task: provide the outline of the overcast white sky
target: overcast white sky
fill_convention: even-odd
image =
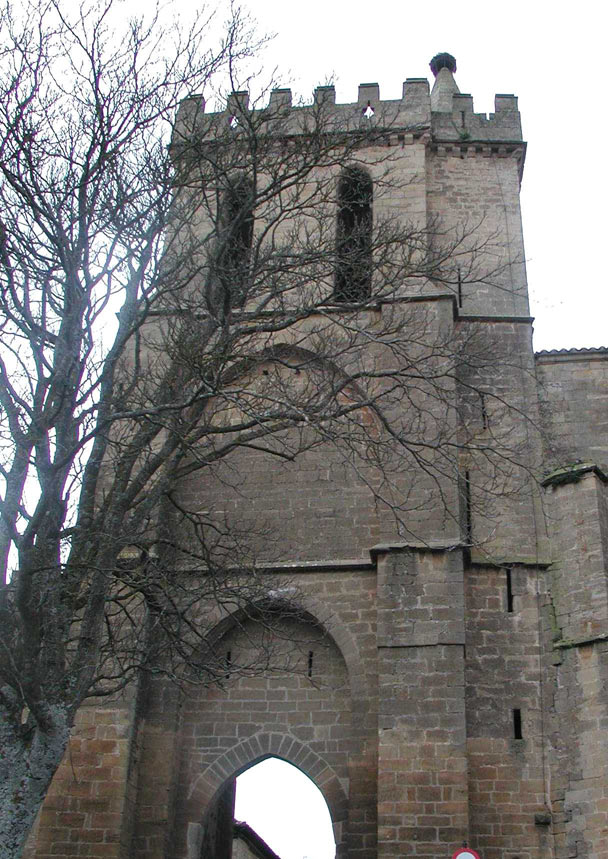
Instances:
[[[248,5],[263,30],[277,34],[264,59],[265,70],[276,68],[285,85],[291,85],[295,95],[307,97],[317,85],[334,77],[337,102],[355,102],[359,82],[379,82],[381,99],[399,98],[406,77],[432,77],[428,64],[434,54],[445,50],[455,55],[458,66],[456,77],[461,92],[473,94],[476,112],[492,112],[495,92],[517,94],[528,148],[522,191],[522,204],[536,349],[608,346],[606,323],[608,306],[606,270],[602,262],[607,238],[607,189],[604,149],[606,137],[605,58],[605,22],[600,3],[584,0],[575,4],[513,1],[501,4],[471,0],[467,3],[378,0],[358,4],[350,0],[307,0],[301,4],[280,0],[249,0]],[[309,831],[324,825],[304,810],[305,797],[292,785],[282,785],[300,819],[306,818]],[[290,859],[320,859],[334,854],[301,844],[294,828]],[[256,782],[256,770],[250,770],[248,795],[270,799],[268,781]],[[244,792],[239,811],[255,826],[255,804],[247,806]],[[276,829],[292,827],[284,812],[273,816]],[[273,846],[272,833],[264,827],[264,836]]]
[[[271,758],[246,771],[237,781],[235,816],[236,820],[246,820],[282,859],[333,859],[335,851],[331,820],[327,806],[320,792],[310,780],[294,767],[275,758]]]

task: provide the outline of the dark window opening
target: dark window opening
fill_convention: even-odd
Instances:
[[[463,304],[463,300],[462,281],[461,270],[459,266],[457,269],[457,281],[458,303],[458,308],[462,308]]]
[[[512,613],[514,610],[513,596],[512,585],[512,574],[510,569],[506,569],[506,586],[507,608],[507,613]]]
[[[371,293],[372,259],[372,210],[373,190],[371,177],[365,171],[355,168],[348,168],[341,177],[338,187],[338,203],[335,282],[334,299],[340,302],[358,302],[367,300]]]
[[[465,516],[465,541],[467,546],[471,546],[472,542],[472,509],[471,496],[470,473],[467,469],[465,472],[464,486]]]
[[[486,399],[484,393],[479,393],[480,403],[481,412],[482,424],[483,429],[489,429],[489,420],[486,403]]]
[[[313,663],[313,651],[311,650],[308,654],[308,677],[310,678],[312,677]]]
[[[515,739],[523,739],[522,728],[522,724],[521,709],[517,708],[513,710],[513,734]]]
[[[229,680],[231,667],[232,665],[232,655],[230,650],[226,652],[225,662],[226,672],[225,678]]]
[[[248,181],[240,181],[225,192],[220,205],[219,222],[220,246],[217,263],[219,282],[221,286],[225,311],[232,307],[241,307],[247,299],[248,287],[249,267],[253,237],[254,218],[253,214],[254,192],[252,183]]]

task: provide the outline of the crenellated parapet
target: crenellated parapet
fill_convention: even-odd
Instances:
[[[315,90],[312,104],[294,104],[291,89],[275,89],[271,93],[267,104],[262,107],[251,105],[249,93],[245,91],[234,92],[228,97],[224,111],[206,113],[203,96],[193,96],[185,100],[180,107],[174,133],[174,141],[179,134],[186,138],[193,133],[225,133],[230,129],[237,139],[240,129],[253,126],[257,130],[280,135],[297,135],[322,131],[339,133],[376,131],[383,132],[424,132],[430,130],[431,118],[429,82],[425,79],[409,79],[404,82],[401,99],[381,100],[377,82],[360,84],[357,102],[342,104],[336,103],[335,86],[320,86]]]
[[[269,133],[296,135],[318,130],[322,122],[323,131],[340,133],[372,131],[422,134],[426,132],[437,142],[479,141],[512,143],[522,141],[521,123],[516,96],[508,94],[496,94],[494,114],[475,113],[472,96],[460,93],[453,76],[456,66],[455,59],[448,54],[438,54],[430,64],[436,80],[431,92],[427,78],[409,78],[404,82],[401,99],[382,100],[378,83],[363,83],[359,85],[357,101],[349,103],[336,103],[335,87],[331,85],[317,87],[311,104],[294,104],[291,90],[285,88],[272,90],[267,104],[262,107],[251,103],[248,91],[235,91],[228,97],[224,111],[206,113],[204,97],[195,95],[183,101],[177,118],[174,141],[180,134],[186,138],[194,133],[225,132],[229,130],[237,136],[244,126],[252,125]]]
[[[431,123],[433,138],[437,141],[451,141],[460,140],[508,142],[521,142],[523,138],[517,97],[510,94],[496,94],[495,99],[495,113],[474,113],[473,96],[455,92],[450,95],[450,109],[433,111]]]

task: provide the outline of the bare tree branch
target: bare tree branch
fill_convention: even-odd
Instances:
[[[462,543],[462,473],[474,473],[475,505],[491,521],[492,500],[516,490],[529,476],[512,428],[523,408],[478,383],[500,362],[517,361],[517,356],[497,353],[474,325],[456,331],[437,311],[440,298],[449,308],[464,283],[509,290],[509,260],[483,221],[450,225],[393,203],[415,193],[419,176],[401,171],[399,136],[428,134],[427,127],[403,128],[386,116],[381,126],[362,125],[360,114],[338,124],[323,99],[302,110],[284,110],[279,102],[251,110],[243,93],[231,96],[229,113],[204,114],[204,97],[221,88],[222,74],[238,89],[240,62],[258,50],[245,17],[236,9],[218,45],[205,46],[209,17],[199,16],[188,30],[164,23],[159,12],[115,34],[113,2],[69,13],[52,0],[18,15],[7,4],[1,13],[5,48],[0,55],[0,319],[5,354],[0,365],[0,535],[4,577],[0,597],[0,745],[0,836],[10,856],[18,856],[63,751],[77,709],[87,697],[115,694],[141,671],[155,671],[182,683],[223,683],[227,673],[273,670],[268,635],[250,635],[250,645],[227,666],[214,630],[230,616],[247,637],[252,626],[281,635],[285,619],[300,611],[296,598],[277,599],[265,573],[279,538],[277,523],[248,516],[242,464],[257,456],[271,469],[289,469],[319,450],[377,507],[390,534],[419,536],[418,524],[433,509],[454,541]]]

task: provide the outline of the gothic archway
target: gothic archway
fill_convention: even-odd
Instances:
[[[335,815],[342,815],[342,809],[334,804],[333,816],[323,791],[302,769],[275,755],[266,755],[223,782],[209,803],[202,818],[198,835],[200,847],[196,845],[195,831],[191,831],[191,852],[187,855],[227,859],[231,856],[233,841],[241,839],[264,842],[280,856],[287,856],[290,848],[327,859],[343,854],[341,848],[336,855],[336,841],[341,845],[344,830],[343,821],[334,819]]]
[[[317,859],[334,859],[336,850],[335,839],[330,812],[322,794],[314,783],[297,768],[283,760],[275,757],[270,757],[249,768],[236,779],[235,810],[234,814],[235,822],[242,822],[245,827],[250,827],[259,836],[283,859],[292,857],[313,856]],[[249,832],[244,829],[245,838]]]
[[[196,689],[184,702],[182,713],[182,759],[175,834],[176,855],[199,859],[205,838],[209,837],[209,816],[214,817],[211,825],[226,833],[224,794],[239,775],[267,758],[276,757],[298,768],[317,786],[329,809],[334,830],[337,857],[345,857],[348,825],[350,772],[355,746],[353,742],[353,705],[348,669],[343,655],[336,643],[306,611],[288,619],[279,644],[295,642],[305,643],[302,660],[295,670],[272,667],[253,676],[240,674],[233,678],[227,677],[224,688]],[[256,633],[239,624],[227,631],[218,643],[240,663],[239,648],[248,646]],[[206,845],[209,855],[220,848]]]

